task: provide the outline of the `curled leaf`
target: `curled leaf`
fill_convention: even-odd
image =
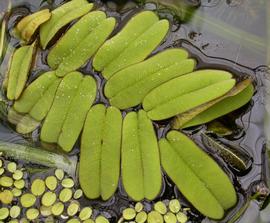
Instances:
[[[152,200],[157,196],[161,189],[161,183],[162,185],[161,177],[160,160],[157,140],[152,123],[143,110],[141,110],[137,113],[133,112],[127,114],[123,122],[122,145],[122,162],[121,164],[123,185],[128,195],[134,200],[138,201],[145,198],[151,200]]]
[[[193,142],[187,136],[176,131],[172,131],[168,133],[166,138],[160,140],[159,144],[161,155],[161,162],[165,171],[177,186],[181,192],[195,208],[205,216],[215,219],[221,219],[224,215],[224,211],[234,206],[237,200],[236,193],[233,186],[228,177],[213,159],[212,159]]]
[[[50,41],[60,29],[69,23],[73,20],[82,16],[87,13],[92,9],[93,5],[92,3],[89,3],[85,0],[71,0],[71,1],[62,5],[51,12],[51,18],[45,23],[41,25],[40,34],[40,41],[43,49],[45,49],[47,45]]]
[[[16,50],[11,58],[11,63],[7,76],[8,80],[7,81],[7,98],[10,100],[18,99],[20,96],[25,86],[31,65],[34,54],[35,48],[36,43],[34,42],[33,44],[29,46],[25,46],[21,47]]]
[[[16,131],[21,134],[27,134],[32,132],[36,129],[37,129],[40,124],[40,122],[34,119],[30,116],[26,114],[26,115],[18,113],[12,108],[10,108],[8,112],[8,121],[13,124],[16,125]]]
[[[57,43],[55,47],[49,55],[49,61],[53,61],[52,60],[60,62],[57,70],[56,71],[56,76],[63,76],[67,73],[71,71],[75,70],[85,64],[93,55],[109,36],[113,30],[115,26],[115,19],[110,17],[111,18],[106,18],[106,15],[102,12],[94,12],[88,14],[72,27],[62,39]],[[80,29],[84,29],[88,30],[87,36],[83,33],[79,33]],[[59,57],[55,59],[57,60],[51,59],[54,57]],[[54,66],[55,62],[51,62]],[[78,42],[76,42],[76,37],[77,39]]]
[[[252,163],[252,159],[248,153],[240,147],[238,146],[226,145],[210,136],[208,134],[202,133],[201,135],[204,145],[208,148],[213,152],[217,153],[220,157],[222,157],[225,162],[228,163],[231,168],[239,174],[242,174],[247,172],[251,167]]]
[[[183,49],[170,49],[162,52],[156,55],[145,61],[128,67],[118,72],[110,78],[106,84],[105,89],[105,95],[110,99],[110,103],[115,106],[121,109],[124,109],[135,106],[141,103],[143,99],[151,90],[167,81],[184,74],[192,72],[196,64],[195,60],[191,59],[187,59],[188,53]]]
[[[43,9],[45,10],[42,10],[27,16],[22,19],[16,26],[14,31],[15,31],[16,36],[17,36],[27,43],[29,42],[36,31],[39,27],[40,25],[44,23],[50,19],[51,15],[50,11],[47,9]]]
[[[60,83],[61,79],[56,76],[54,71],[43,74],[30,84],[24,91],[19,99],[14,104],[14,108],[17,112],[25,114],[30,114],[30,116],[39,121],[43,120],[47,114],[53,102],[54,97],[57,89]]]
[[[122,116],[120,112],[117,108],[113,107],[106,108],[104,105],[99,104],[91,108],[87,116],[81,140],[81,149],[79,169],[79,175],[80,185],[84,192],[84,193],[88,198],[93,199],[97,198],[101,196],[103,200],[109,199],[117,189],[120,172],[120,154],[121,140]]]
[[[143,61],[160,43],[164,38],[167,33],[169,28],[169,24],[167,20],[160,20],[153,12],[149,11],[144,11],[131,18],[129,22],[126,25],[118,34],[107,41],[105,43],[98,51],[93,60],[93,64],[94,68],[98,71],[102,71],[103,76],[108,79],[115,73],[120,70],[130,65]]]
[[[245,105],[250,101],[252,97],[254,92],[254,88],[250,79],[248,79],[243,81],[236,85],[233,89],[223,96],[203,105],[197,107],[185,113],[178,115],[173,121],[173,127],[177,129],[180,128],[185,128],[202,124],[209,122],[217,118],[227,114]]]
[[[81,73],[77,72],[71,72],[62,80],[57,90],[53,103],[47,116],[42,127],[40,136],[42,141],[49,143],[57,143],[65,151],[69,152],[73,147],[83,127],[84,122],[88,111],[92,104],[95,98],[96,94],[96,84],[93,78],[89,76],[83,77]]]
[[[225,94],[232,89],[235,83],[235,80],[231,78],[233,76],[231,74],[225,71],[217,70],[201,70],[182,76],[178,77],[167,82],[161,85],[153,90],[144,98],[143,103],[143,107],[146,112],[147,110],[148,117],[153,120],[160,120],[169,118],[181,113],[186,112],[198,106],[208,102],[217,98]]]

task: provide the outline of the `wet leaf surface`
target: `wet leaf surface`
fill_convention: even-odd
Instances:
[[[79,168],[79,176],[80,184],[86,196],[91,199],[95,199],[100,197],[104,200],[108,199],[113,195],[117,188],[120,174],[120,153],[121,141],[122,119],[121,113],[116,107],[109,107],[107,108],[103,105],[99,104],[91,108],[87,116],[81,140],[81,152]]]
[[[105,89],[105,94],[107,98],[109,98],[111,104],[121,109],[125,109],[131,107],[133,107],[141,103],[143,99],[151,90],[167,81],[184,74],[192,72],[195,67],[196,63],[194,59],[188,59],[188,53],[183,49],[170,49],[162,52],[156,55],[145,61],[126,68],[118,72],[110,78],[106,84]]]
[[[157,139],[151,122],[148,118],[145,111],[141,110],[137,113],[133,112],[127,114],[124,120],[123,124],[122,147],[122,159],[121,163],[122,175],[122,180],[124,188],[127,193],[132,199],[137,201],[141,200],[145,198],[151,200],[152,200],[157,196],[161,189],[161,177],[160,160],[158,148]]]
[[[169,27],[169,22],[166,20],[159,20],[156,14],[150,11],[144,11],[132,17],[123,29],[116,35],[107,41],[105,43],[98,51],[93,60],[93,66],[97,71],[101,71],[103,76],[108,79],[115,73],[120,70],[128,66],[142,61],[159,45],[166,35],[168,31]]]
[[[166,138],[160,140],[159,143],[161,155],[161,162],[165,171],[175,183],[181,192],[197,210],[206,216],[215,219],[221,219],[224,215],[224,211],[235,205],[237,200],[236,193],[233,186],[228,177],[218,165],[217,163],[198,147],[195,143],[182,133],[176,131],[172,131],[167,134]]]

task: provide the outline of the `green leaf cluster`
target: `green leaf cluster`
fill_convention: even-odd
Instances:
[[[80,148],[79,180],[86,196],[91,199],[101,198],[106,201],[115,193],[121,175],[123,186],[129,197],[137,201],[144,199],[154,200],[160,192],[162,184],[162,175],[161,166],[183,194],[198,211],[211,218],[221,219],[226,210],[234,206],[237,200],[236,193],[229,178],[219,165],[186,136],[177,131],[170,131],[165,138],[158,140],[152,122],[173,118],[173,127],[178,129],[206,123],[241,107],[251,99],[254,90],[250,79],[237,83],[232,74],[226,71],[210,69],[196,70],[196,61],[190,57],[185,49],[173,48],[151,55],[164,39],[170,28],[168,20],[160,20],[156,14],[150,11],[143,11],[133,16],[120,31],[111,37],[117,21],[102,11],[89,12],[94,5],[84,0],[73,0],[52,11],[50,19],[40,25],[40,43],[44,50],[60,30],[75,19],[77,20],[50,49],[47,59],[48,64],[52,70],[42,74],[24,89],[29,71],[35,44],[18,48],[12,60],[7,83],[7,98],[15,101],[9,112],[9,121],[17,126],[17,131],[24,134],[33,131],[41,124],[40,138],[42,142],[57,144],[66,152],[71,152],[82,131]],[[94,105],[97,92],[97,85],[93,77],[76,71],[91,59],[94,69],[102,74],[106,81],[104,92],[111,106],[99,104]],[[126,110],[142,104],[142,109],[137,112]]]

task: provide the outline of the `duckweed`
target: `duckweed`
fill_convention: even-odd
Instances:
[[[123,216],[125,220],[130,220],[134,218],[135,218],[136,214],[136,211],[132,208],[128,208],[123,211]]]
[[[15,162],[11,162],[7,164],[7,170],[12,173],[14,173],[15,172],[17,168],[17,164]]]
[[[62,214],[64,210],[64,204],[62,202],[58,202],[56,203],[52,206],[51,211],[53,215],[58,216]]]
[[[50,191],[49,191],[45,193],[44,194],[42,197],[41,201],[42,205],[47,206],[47,207],[51,206],[55,203],[57,196],[56,198],[56,194]]]
[[[0,176],[0,185],[3,187],[11,187],[13,184],[13,179],[10,177],[6,176],[2,176],[1,178]]]
[[[58,183],[56,177],[54,176],[49,176],[45,179],[45,183],[48,189],[52,191],[56,189]]]
[[[63,179],[63,181],[61,183],[63,187],[68,188],[72,188],[74,185],[74,183],[73,179],[69,178],[65,178],[67,179]]]
[[[5,190],[1,192],[0,195],[0,201],[4,204],[10,204],[12,202],[14,194],[13,196],[13,193],[9,190]]]
[[[147,221],[149,223],[162,223],[164,222],[163,219],[162,215],[158,212],[156,211],[152,211],[148,214]]]
[[[32,194],[28,193],[26,193],[22,195],[20,199],[21,205],[26,208],[28,208],[34,205],[36,201],[36,197]]]
[[[181,207],[180,202],[176,199],[174,199],[170,201],[169,204],[169,208],[172,213],[178,213],[180,211]]]
[[[15,205],[11,207],[10,210],[10,216],[11,218],[15,218],[19,217],[19,216],[21,212],[21,208],[19,206]]]
[[[65,189],[62,189],[59,195],[59,197],[60,201],[64,202],[64,203],[68,201],[72,198],[72,190],[68,188],[63,188]]]
[[[89,219],[91,217],[92,213],[92,209],[89,207],[84,207],[80,212],[79,216],[80,220],[84,221],[85,220]]]
[[[147,213],[143,211],[141,212],[139,212],[136,216],[135,221],[138,223],[142,223],[146,222],[147,218]]]
[[[27,219],[32,220],[34,220],[38,218],[39,214],[39,210],[34,208],[31,208],[26,211],[26,215]]]
[[[57,179],[61,181],[64,177],[64,171],[61,169],[56,169],[55,171],[55,175]]]
[[[45,182],[43,180],[39,179],[35,179],[32,183],[31,187],[31,191],[34,195],[38,196],[42,195],[45,191]]]
[[[79,210],[79,206],[80,207],[78,203],[79,202],[72,201],[68,207],[67,209],[67,213],[69,216],[73,216],[76,215]]]
[[[0,208],[0,220],[4,220],[4,219],[8,218],[9,214],[9,212],[8,208],[4,207]]]
[[[167,208],[165,204],[161,201],[160,201],[156,203],[155,202],[154,209],[154,210],[158,212],[163,215],[166,214],[167,210]]]

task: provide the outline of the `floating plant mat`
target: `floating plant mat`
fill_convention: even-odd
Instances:
[[[2,109],[5,116],[2,124],[16,129],[17,136],[34,145],[30,147],[6,143],[0,144],[0,149],[7,158],[29,161],[36,165],[59,168],[59,163],[64,163],[63,168],[75,181],[68,178],[61,182],[63,189],[54,192],[59,184],[59,171],[53,176],[29,183],[18,206],[22,205],[29,220],[49,217],[41,213],[41,206],[34,202],[39,198],[42,205],[50,210],[55,219],[65,223],[71,217],[77,222],[92,218],[98,223],[123,221],[150,222],[201,222],[205,218],[227,223],[230,219],[237,220],[244,211],[249,201],[260,195],[265,196],[261,191],[265,179],[262,170],[256,165],[264,158],[253,151],[261,151],[263,142],[253,145],[262,134],[252,135],[253,131],[259,128],[255,118],[261,117],[253,111],[263,105],[259,101],[261,95],[259,70],[253,71],[226,61],[207,58],[184,40],[172,42],[176,34],[173,30],[173,21],[161,18],[159,12],[143,9],[131,9],[122,14],[111,10],[101,3],[89,3],[85,0],[71,0],[57,6],[48,7],[44,4],[49,10],[27,12],[24,16],[18,16],[15,11],[9,16],[11,35],[7,35],[16,48],[14,56],[9,58],[10,66],[5,68],[5,60],[1,67],[1,71],[8,74],[3,86],[7,91],[7,99],[3,96]],[[8,219],[12,208],[11,202],[6,201],[0,211],[0,218]],[[223,135],[211,125],[213,120],[230,132]],[[12,189],[13,181],[8,178],[4,178],[2,187]],[[73,197],[70,188],[77,189],[81,195],[79,202]],[[89,214],[89,205],[95,209],[94,213]],[[31,159],[27,158],[27,153],[32,153]],[[43,191],[44,185],[43,179],[48,191]],[[64,209],[66,214],[60,216]],[[85,208],[79,212],[80,206]]]

